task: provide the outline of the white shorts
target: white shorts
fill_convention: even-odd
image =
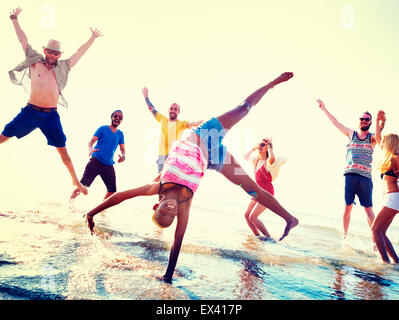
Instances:
[[[384,206],[395,210],[399,211],[399,192],[395,192],[393,193],[389,193],[385,194],[384,199]]]

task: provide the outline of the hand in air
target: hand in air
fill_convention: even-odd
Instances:
[[[96,38],[101,37],[102,35],[101,31],[96,28],[93,30],[91,27],[90,29],[92,33],[92,36]]]
[[[319,103],[319,108],[323,111],[325,111],[326,110],[324,102],[320,99],[315,100]]]
[[[381,121],[385,122],[386,120],[385,112],[383,110],[379,110],[377,116],[377,120],[381,120]]]
[[[148,98],[148,90],[145,86],[142,90],[143,96],[146,98]]]
[[[9,14],[12,15],[18,16],[22,10],[19,6],[18,8],[15,9]]]

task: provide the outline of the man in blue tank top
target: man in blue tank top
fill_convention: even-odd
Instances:
[[[114,153],[119,145],[121,153],[118,160],[119,163],[125,161],[125,145],[123,132],[118,129],[117,128],[123,119],[123,114],[121,110],[116,110],[111,115],[111,124],[102,126],[97,129],[89,143],[89,156],[91,156],[89,163],[87,164],[82,178],[80,183],[88,188],[99,174],[108,190],[104,198],[105,199],[116,192],[116,179],[114,167]],[[76,198],[80,193],[80,189],[75,189],[70,198],[72,200]],[[96,146],[93,149],[94,142],[97,142]]]
[[[346,165],[344,172],[345,180],[345,201],[346,205],[343,217],[344,238],[347,236],[350,221],[350,217],[355,197],[357,195],[361,204],[364,208],[366,213],[369,226],[371,227],[375,216],[372,207],[372,192],[373,188],[372,177],[372,157],[375,145],[381,143],[381,138],[369,132],[372,121],[372,115],[368,112],[364,112],[360,118],[359,131],[347,128],[338,121],[326,108],[322,100],[318,99],[319,108],[323,111],[334,126],[350,139],[347,146]],[[383,129],[385,122],[385,118],[381,122],[381,130]]]

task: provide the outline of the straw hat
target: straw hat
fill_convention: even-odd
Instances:
[[[61,45],[59,41],[58,40],[50,39],[48,42],[47,46],[43,46],[43,49],[48,49],[55,50],[61,52],[62,52],[61,49]]]

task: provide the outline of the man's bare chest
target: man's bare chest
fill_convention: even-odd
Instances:
[[[49,69],[45,64],[41,63],[37,63],[31,66],[31,72],[30,76],[32,82],[41,83],[46,82],[49,84],[56,84],[56,78],[53,67]]]

